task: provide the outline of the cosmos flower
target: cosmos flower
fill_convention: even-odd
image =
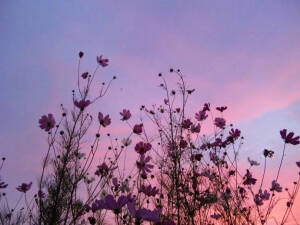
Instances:
[[[137,210],[135,206],[135,201],[131,201],[127,203],[127,205],[128,209],[131,215],[136,218],[141,219],[152,222],[159,222],[160,218],[161,210],[151,210],[143,208]]]
[[[183,121],[182,124],[182,128],[186,129],[190,128],[191,124],[192,126],[193,124],[190,119],[187,119]]]
[[[18,191],[25,193],[29,190],[30,190],[31,186],[32,186],[32,182],[31,182],[27,184],[25,183],[23,183],[15,189],[19,190]]]
[[[196,125],[193,124],[191,127],[191,132],[194,133],[200,133],[200,128],[201,128],[199,123]]]
[[[151,164],[149,164],[149,163],[152,158],[149,156],[145,157],[144,153],[143,156],[142,154],[139,161],[136,161],[136,164],[141,173],[141,175],[143,178],[147,178],[147,173],[150,173],[153,167],[155,167]]]
[[[216,107],[216,111],[217,110],[221,112],[225,111],[227,108],[227,106],[224,106],[220,107]]]
[[[218,128],[223,129],[225,127],[226,123],[225,119],[217,117],[217,119],[216,117],[214,123]]]
[[[272,183],[270,191],[271,189],[271,191],[282,192],[282,188],[279,183],[276,182],[278,181],[273,180]]]
[[[48,132],[53,128],[54,128],[54,127],[56,123],[54,118],[52,114],[48,114],[48,116],[46,115],[44,115],[40,118],[39,123],[40,128]]]
[[[246,185],[254,185],[256,183],[257,179],[253,178],[252,175],[248,169],[247,170],[246,174],[243,178],[244,180],[243,184]]]
[[[85,100],[83,99],[79,101],[75,100],[74,103],[74,105],[82,111],[89,105],[91,104],[90,100]]]
[[[202,110],[199,111],[199,112],[195,114],[195,119],[199,121],[201,121],[205,120],[208,116],[206,113],[206,111]]]
[[[282,138],[285,142],[285,143],[294,145],[298,145],[300,142],[300,136],[294,137],[294,133],[293,132],[289,132],[287,135],[287,131],[288,130],[284,129],[280,131],[280,134]]]
[[[152,146],[150,143],[145,143],[141,141],[142,142],[138,142],[135,147],[135,151],[140,154],[141,154],[141,155],[146,153],[147,151],[151,150]]]
[[[251,160],[248,156],[248,162],[249,162],[251,166],[258,166],[261,164],[256,161],[252,160]]]
[[[99,123],[104,127],[105,127],[111,124],[111,120],[109,116],[109,115],[104,116],[100,111],[98,114]]]
[[[114,196],[110,194],[105,197],[105,198],[101,200],[97,200],[92,204],[92,208],[94,208],[94,211],[104,209],[111,210],[116,214],[120,213],[122,208],[128,203],[131,199],[130,195],[126,196],[123,195],[118,198],[118,200],[117,200],[113,197]]]
[[[159,190],[155,187],[150,186],[152,185],[145,186],[143,184],[140,190],[140,192],[141,192],[148,196],[148,197],[152,196],[155,197],[155,195],[159,193]]]
[[[102,58],[102,54],[101,56],[97,56],[96,59],[100,66],[101,65],[103,67],[109,66],[108,65],[109,60],[107,59]]]
[[[120,112],[120,114],[122,117],[122,119],[120,120],[125,121],[131,118],[131,114],[129,110],[125,109],[124,108],[122,112]]]
[[[142,123],[140,124],[136,124],[133,128],[133,133],[138,134],[138,135],[142,133],[143,129],[143,124]]]
[[[229,132],[230,137],[234,140],[238,139],[241,133],[241,131],[237,129],[231,129]]]

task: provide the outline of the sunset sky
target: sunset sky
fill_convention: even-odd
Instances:
[[[170,77],[168,70],[172,67],[181,69],[190,87],[197,89],[190,103],[192,109],[198,110],[204,102],[211,102],[214,106],[225,105],[229,108],[225,115],[228,123],[233,123],[242,130],[245,140],[241,158],[250,157],[262,162],[262,152],[265,147],[276,151],[276,157],[270,167],[274,172],[279,161],[283,144],[278,131],[285,128],[300,136],[300,1],[251,0],[247,1],[229,0],[223,1],[145,0],[123,1],[85,0],[62,1],[0,0],[0,92],[0,157],[6,157],[7,161],[1,175],[9,185],[11,197],[16,198],[14,188],[22,182],[32,181],[36,183],[41,165],[41,159],[46,150],[46,135],[38,128],[38,120],[42,114],[51,113],[58,116],[60,103],[71,105],[71,90],[76,87],[76,78],[78,55],[79,50],[86,52],[82,62],[82,70],[91,71],[96,67],[96,55],[103,55],[110,59],[110,66],[98,72],[99,81],[108,81],[114,74],[118,78],[113,84],[108,95],[94,106],[94,110],[108,112],[115,121],[112,128],[118,131],[119,111],[124,108],[129,108],[138,115],[138,107],[143,104],[149,105],[161,101],[162,93],[158,87],[159,81],[157,75],[160,71]],[[300,146],[288,146],[283,171],[279,182],[295,181],[299,170],[294,162],[300,161]],[[298,203],[294,210],[300,220],[300,206],[298,197]]]

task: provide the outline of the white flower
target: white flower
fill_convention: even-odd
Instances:
[[[248,162],[249,162],[251,166],[258,166],[261,164],[256,161],[252,160],[251,160],[248,156]]]

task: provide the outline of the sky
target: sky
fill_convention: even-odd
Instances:
[[[0,87],[1,91],[0,100],[0,156],[8,159],[1,175],[13,188],[21,182],[36,180],[41,165],[40,161],[45,151],[46,137],[40,130],[37,123],[40,115],[51,112],[58,116],[60,103],[71,104],[71,90],[76,86],[77,55],[80,50],[85,52],[81,69],[91,71],[96,65],[95,56],[102,55],[110,59],[110,66],[99,73],[99,80],[107,81],[114,75],[118,76],[108,95],[94,110],[103,110],[111,114],[113,118],[118,118],[118,112],[124,108],[131,108],[136,114],[140,105],[154,103],[161,100],[162,93],[158,89],[157,73],[161,72],[169,76],[169,68],[180,68],[184,75],[188,84],[197,90],[191,100],[191,108],[196,110],[200,108],[204,102],[210,102],[214,105],[225,105],[229,108],[225,115],[228,121],[240,127],[245,137],[243,156],[248,156],[262,162],[261,153],[265,147],[273,149],[278,152],[272,170],[278,165],[282,142],[278,131],[285,128],[300,135],[300,2],[296,0],[284,1],[258,0],[244,1],[230,0],[224,1],[206,0],[189,1],[177,0],[144,0],[122,1],[84,0],[64,1],[0,0]],[[289,146],[285,159],[286,165],[283,170],[282,181],[287,182],[286,177],[296,180],[298,171],[295,162],[300,160],[300,147]],[[300,210],[300,203],[295,210]]]

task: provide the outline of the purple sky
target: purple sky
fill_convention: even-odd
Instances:
[[[225,105],[230,106],[225,118],[241,127],[246,138],[243,154],[262,161],[260,155],[264,146],[279,151],[274,160],[278,163],[282,143],[279,134],[279,129],[286,128],[300,135],[300,1],[262,1],[258,0],[244,1],[201,1],[165,0],[107,1],[99,0],[63,1],[1,0],[0,5],[0,62],[1,92],[0,131],[1,155],[8,158],[3,175],[12,189],[21,182],[36,179],[41,157],[45,151],[45,135],[38,129],[37,121],[42,114],[50,112],[58,113],[59,103],[71,104],[71,91],[75,86],[75,82],[78,50],[86,52],[82,66],[83,70],[91,71],[96,64],[94,56],[102,54],[110,59],[110,66],[99,74],[101,80],[109,80],[114,74],[118,77],[108,96],[95,111],[104,110],[114,118],[118,118],[118,113],[123,107],[135,109],[142,104],[151,104],[160,100],[162,94],[157,87],[159,82],[156,76],[160,71],[166,73],[170,67],[180,68],[186,77],[187,83],[198,90],[191,101],[192,109],[198,109],[205,102],[209,101],[216,105]],[[297,170],[294,162],[300,159],[300,147],[289,147],[286,160],[288,166],[283,170],[292,179],[297,179]]]

